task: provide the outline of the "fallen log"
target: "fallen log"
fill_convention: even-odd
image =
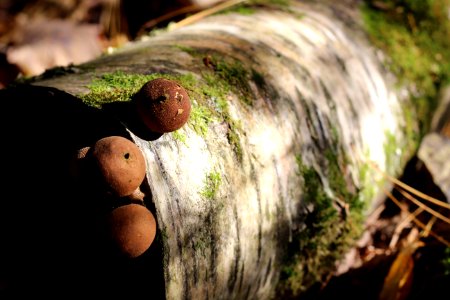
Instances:
[[[6,194],[2,212],[2,233],[8,246],[1,250],[5,293],[21,293],[21,284],[32,286],[37,294],[53,293],[61,289],[81,292],[91,290],[104,293],[147,293],[150,298],[183,299],[267,299],[281,295],[297,295],[332,272],[345,251],[356,242],[366,216],[383,197],[384,179],[369,166],[373,163],[392,176],[397,176],[417,145],[409,139],[404,109],[409,105],[408,97],[401,97],[383,63],[383,58],[368,41],[359,23],[353,20],[356,8],[338,5],[333,9],[325,3],[294,2],[285,4],[257,4],[211,16],[182,27],[174,26],[163,32],[125,46],[86,64],[55,69],[0,93],[4,105],[2,123],[8,147],[2,149],[7,179],[2,184]],[[125,261],[107,255],[96,244],[97,195],[88,193],[77,185],[69,167],[75,152],[110,134],[125,136],[139,145],[146,159],[146,179],[140,188],[145,195],[144,203],[155,215],[158,226],[157,238],[145,255],[135,260]],[[133,97],[145,82],[160,77],[175,80],[186,89],[193,104],[188,123],[177,131],[161,134],[148,133],[137,116]],[[129,200],[119,198],[111,207]]]

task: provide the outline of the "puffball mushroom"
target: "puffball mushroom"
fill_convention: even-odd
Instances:
[[[134,142],[120,136],[109,136],[100,139],[94,143],[88,154],[94,168],[98,170],[100,180],[106,187],[107,191],[116,196],[121,197],[130,195],[140,186],[144,179],[146,170],[146,166],[145,159],[141,151]]]
[[[126,257],[133,258],[137,257],[144,253],[151,245],[154,240],[156,233],[156,221],[153,215],[145,206],[138,204],[127,204],[114,209],[109,215],[107,225],[108,235],[113,244],[113,247]]]
[[[182,127],[188,121],[191,109],[191,103],[188,95],[185,89],[175,81],[163,78],[159,78],[146,82],[135,96],[137,112],[143,122],[150,131],[158,133],[165,133],[174,131]]]

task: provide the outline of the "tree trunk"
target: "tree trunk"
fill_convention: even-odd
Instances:
[[[16,202],[5,204],[5,211],[20,211],[26,206],[27,223],[16,225],[28,232],[26,242],[19,238],[18,230],[6,235],[8,243],[17,245],[2,251],[14,258],[5,270],[12,272],[5,291],[20,291],[14,282],[39,282],[40,292],[49,289],[38,268],[51,268],[54,274],[66,274],[67,279],[51,276],[60,287],[75,288],[72,272],[82,267],[85,275],[75,290],[89,286],[101,291],[141,292],[167,299],[267,299],[281,295],[296,295],[331,272],[346,250],[355,243],[366,215],[382,197],[387,183],[371,166],[372,162],[390,175],[397,175],[415,147],[406,135],[403,108],[409,101],[399,97],[391,76],[383,69],[383,58],[366,40],[356,5],[301,2],[287,5],[271,4],[249,6],[208,17],[183,27],[174,26],[145,40],[135,42],[86,64],[53,70],[31,80],[31,84],[2,91],[5,136],[17,149],[2,149],[8,175],[4,188]],[[89,229],[94,213],[86,213],[95,197],[80,193],[72,181],[66,166],[75,151],[106,135],[129,136],[144,152],[147,165],[146,179],[141,188],[145,195],[145,203],[155,214],[158,226],[157,240],[143,257],[131,262],[116,261],[91,252],[86,245],[95,239]],[[189,123],[175,132],[155,136],[145,131],[134,114],[133,95],[144,82],[155,77],[176,79],[188,92],[193,103]],[[23,213],[4,214],[10,231],[12,219]],[[46,247],[29,251],[29,239]],[[59,229],[63,231],[63,243],[54,238]],[[36,203],[35,195],[49,197],[43,202]],[[95,280],[101,275],[108,282],[100,284]],[[33,226],[46,217],[45,225]],[[30,258],[15,267],[24,256]],[[9,114],[15,121],[5,121]],[[28,273],[30,264],[35,272]]]

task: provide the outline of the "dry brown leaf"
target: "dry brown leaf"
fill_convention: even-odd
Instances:
[[[7,58],[10,63],[17,65],[20,69],[23,75],[28,76],[39,75],[47,69],[58,66],[64,66],[83,63],[99,56],[103,51],[103,45],[100,36],[100,31],[98,25],[84,24],[78,24],[72,21],[60,20],[46,20],[42,19],[28,22],[20,31],[13,42],[13,46],[9,47],[7,51]]]
[[[400,300],[407,299],[412,284],[414,265],[414,260],[413,256],[417,248],[423,246],[423,243],[418,240],[418,230],[412,230],[411,232],[415,237],[409,239],[406,245],[400,250],[392,264],[386,277],[385,276],[383,287],[379,299],[382,300]]]

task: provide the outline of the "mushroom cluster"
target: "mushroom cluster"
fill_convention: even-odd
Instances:
[[[139,91],[135,94],[137,112],[141,120],[150,131],[161,134],[171,132],[180,128],[188,121],[191,110],[191,104],[190,99],[185,89],[175,81],[163,78],[156,78],[145,83]]]
[[[74,173],[80,182],[86,183],[85,189],[98,197],[104,198],[106,205],[102,210],[108,210],[106,221],[102,226],[106,231],[106,235],[115,250],[126,257],[133,258],[139,256],[149,248],[155,238],[156,230],[156,222],[152,213],[145,205],[140,187],[145,178],[146,166],[144,155],[138,146],[130,140],[121,136],[107,136],[96,141],[93,145],[84,147],[77,151],[74,166]]]

